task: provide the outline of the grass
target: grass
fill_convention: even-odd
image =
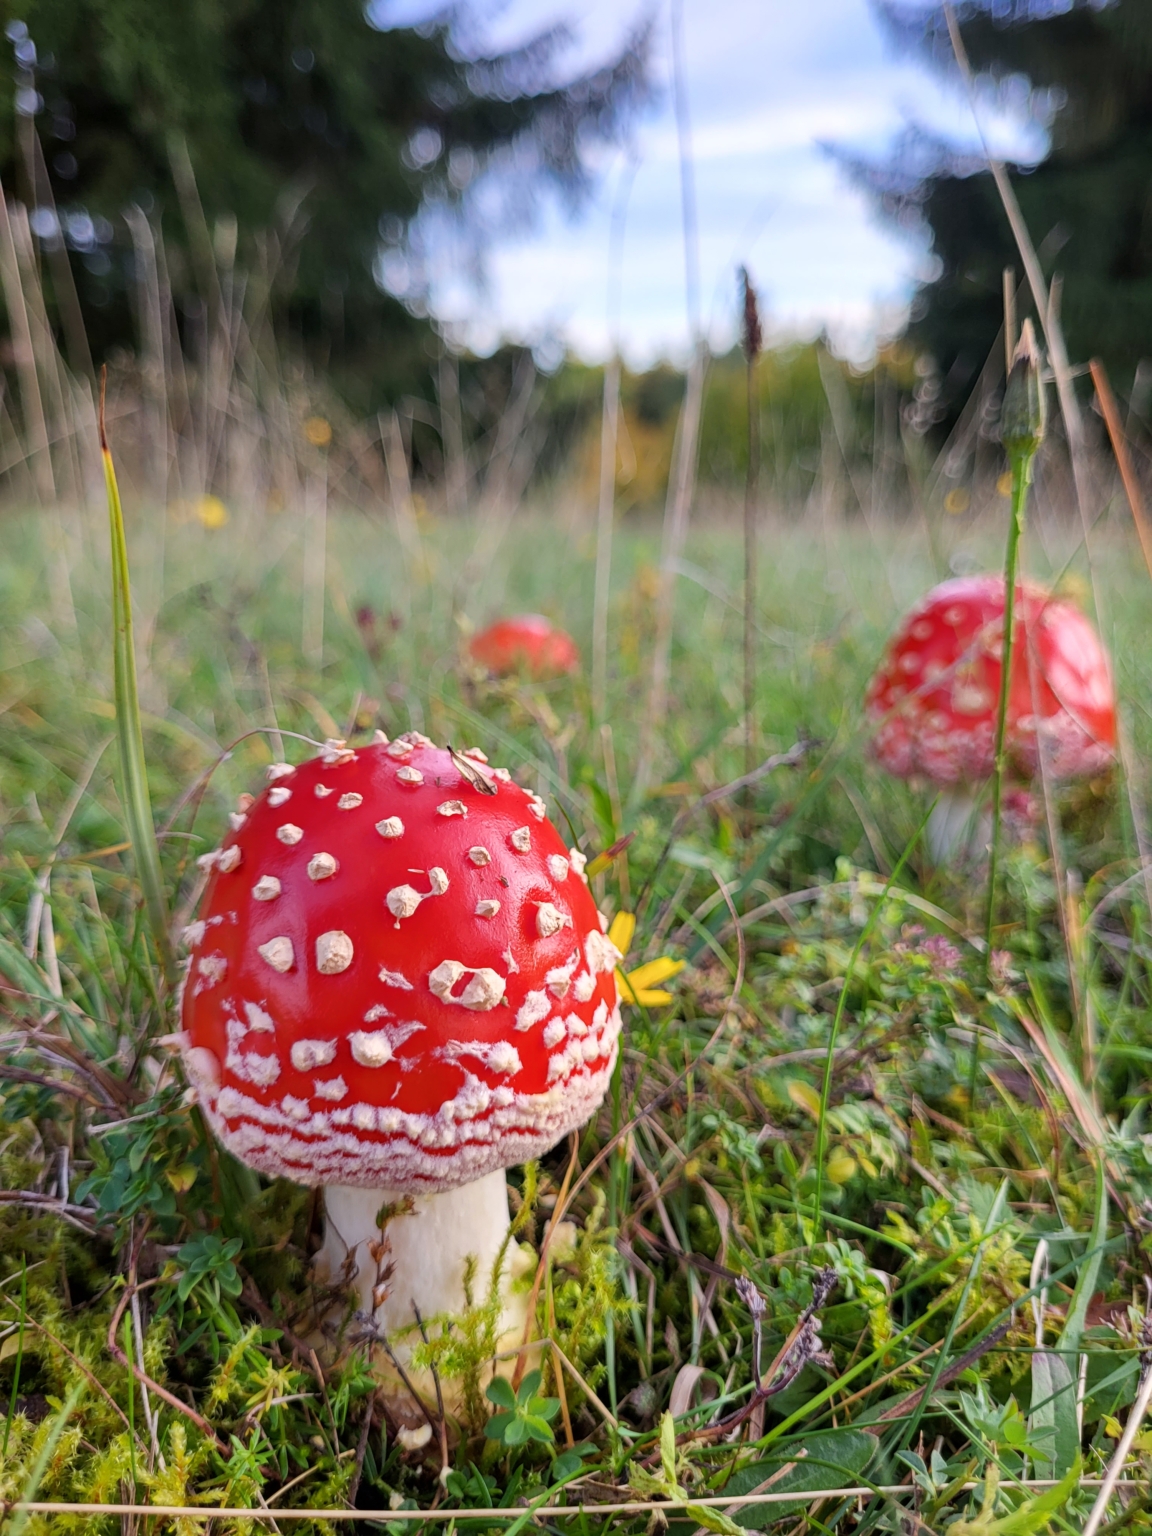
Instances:
[[[651,792],[632,790],[655,622],[660,528],[630,517],[615,532],[606,735],[591,729],[587,676],[548,685],[488,682],[463,660],[468,628],[501,611],[540,609],[567,626],[590,655],[595,517],[562,493],[509,522],[422,518],[406,542],[388,516],[329,510],[323,665],[301,661],[306,588],[296,514],[243,514],[213,530],[142,508],[126,493],[144,740],[169,905],[186,922],[197,892],[196,854],[214,846],[234,803],[276,755],[306,756],[302,741],[384,728],[479,744],[541,794],[590,855],[635,836],[595,880],[602,909],[639,914],[629,968],[668,952],[687,960],[669,1007],[629,1007],[618,1081],[595,1122],[528,1176],[512,1171],[526,1236],[540,1249],[549,1221],[575,1224],[544,1265],[537,1326],[555,1344],[521,1404],[491,1404],[424,1448],[406,1449],[375,1405],[370,1358],[361,1346],[318,1359],[306,1344],[318,1213],[307,1191],[257,1180],[210,1143],[159,1038],[175,1026],[114,787],[110,581],[104,511],[61,520],[75,632],[36,517],[7,514],[0,629],[0,972],[0,1402],[7,1404],[0,1498],[278,1510],[385,1509],[397,1534],[423,1512],[503,1506],[512,1515],[467,1515],[460,1528],[603,1530],[608,1516],[545,1513],[563,1501],[638,1506],[610,1518],[638,1534],[658,1502],[679,1531],[913,1529],[979,1534],[1080,1526],[1102,1475],[1137,1387],[1152,1190],[1145,1107],[1152,1054],[1144,897],[1133,808],[1149,796],[1143,777],[1067,789],[1058,806],[1064,888],[1038,843],[1005,847],[990,964],[984,965],[981,882],[928,868],[917,837],[928,799],[876,771],[861,736],[863,688],[896,616],[946,570],[999,566],[1008,501],[932,525],[811,506],[761,529],[757,731],[765,755],[803,744],[800,764],[764,774],[747,801],[705,796],[744,773],[741,526],[723,507],[695,521],[678,585],[671,693]],[[1138,774],[1152,749],[1151,590],[1125,529],[1104,522],[1091,554]],[[1043,471],[1024,553],[1028,572],[1087,591],[1083,551],[1046,501]],[[119,1515],[19,1514],[26,1531],[115,1531]],[[496,1411],[536,1427],[521,1443],[484,1430]],[[202,1522],[138,1514],[123,1529],[192,1531]],[[1138,1435],[1128,1481],[1147,1479],[1149,1448]],[[284,1530],[352,1529],[307,1514]],[[1150,1520],[1140,1491],[1127,1494],[1131,1526]],[[1064,1482],[1051,1497],[1025,1485],[1036,1475]],[[806,1500],[810,1490],[900,1489]],[[212,1529],[251,1529],[239,1514]]]

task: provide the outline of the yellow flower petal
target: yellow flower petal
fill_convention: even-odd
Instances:
[[[673,994],[663,989],[641,989],[636,992],[636,999],[639,1004],[646,1007],[655,1007],[670,1004],[675,1000]]]
[[[664,956],[646,963],[627,973],[629,983],[635,990],[657,985],[677,974],[684,969],[686,963],[683,959],[677,960]]]
[[[636,1004],[647,1007],[663,1006],[674,1001],[673,993],[660,989],[633,987],[629,978],[617,967],[616,975],[619,997],[622,1002]]]
[[[625,957],[631,945],[635,931],[636,921],[635,914],[621,909],[613,918],[609,928],[607,936],[620,952]]]

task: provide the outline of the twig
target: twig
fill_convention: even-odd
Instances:
[[[60,1350],[97,1390],[105,1399],[123,1423],[126,1429],[131,1429],[127,1417],[108,1391],[85,1363],[46,1327],[25,1313],[24,1323],[44,1335],[54,1347]],[[5,1292],[3,1298],[6,1303],[15,1307],[16,1303]]]
[[[0,1516],[10,1513],[120,1515],[197,1519],[205,1522],[217,1519],[404,1522],[478,1520],[488,1522],[521,1520],[526,1515],[523,1506],[425,1509],[328,1509],[304,1508],[271,1510],[235,1507],[121,1504],[111,1503],[69,1503],[61,1501],[20,1501],[0,1506]],[[781,1503],[815,1504],[830,1499],[914,1496],[920,1491],[908,1482],[895,1485],[854,1485],[811,1490],[790,1490],[757,1494],[693,1497],[693,1507],[724,1509],[737,1500],[744,1506],[768,1506]],[[610,1504],[537,1505],[531,1512],[538,1518],[580,1518],[660,1512],[666,1515],[682,1513],[684,1506],[681,1502],[636,1500]],[[1057,1479],[1018,1479],[1011,1486],[1035,1491],[1057,1487]],[[1114,1486],[1139,1493],[1146,1491],[1145,1481],[1130,1479]],[[983,1487],[982,1481],[968,1480],[957,1493]],[[1102,1479],[1082,1478],[1080,1487],[1100,1487]]]
[[[204,1437],[209,1440],[222,1452],[227,1452],[227,1447],[207,1420],[169,1391],[157,1383],[129,1359],[117,1341],[117,1332],[125,1310],[129,1305],[135,1291],[154,1282],[146,1281],[139,1286],[126,1286],[117,1304],[110,1321],[106,1344],[109,1353],[145,1387],[191,1421]]]
[[[1010,1330],[1012,1319],[1008,1318],[999,1324],[961,1356],[940,1371],[930,1389],[934,1392],[947,1385],[1002,1341]],[[930,1388],[926,1386],[916,1390],[880,1414],[877,1423],[902,1417],[907,1413],[915,1411],[925,1399]],[[923,1351],[921,1358],[937,1349],[939,1345],[933,1345],[930,1350]]]
[[[442,1388],[439,1373],[433,1358],[430,1364],[437,1404],[437,1422],[436,1426],[441,1454],[441,1481],[446,1475],[450,1467],[446,1428],[446,1420]],[[426,1327],[415,1299],[409,1299],[423,1343],[428,1347],[430,1343]]]
[[[1083,1536],[1096,1536],[1108,1504],[1117,1485],[1120,1473],[1152,1400],[1152,1370],[1146,1363],[1140,1389],[1129,1415],[1124,1431],[1107,1468],[1096,1499],[1083,1532]]]
[[[1099,358],[1092,358],[1089,363],[1089,369],[1116,460],[1123,486],[1148,570],[1152,576],[1152,530],[1149,526],[1141,488],[1133,464],[1115,400],[1103,361]]]
[[[368,1397],[366,1402],[364,1416],[356,1451],[353,1475],[348,1487],[346,1496],[350,1505],[354,1506],[362,1476],[364,1462],[366,1457],[369,1436],[373,1421],[376,1396],[374,1390]]]

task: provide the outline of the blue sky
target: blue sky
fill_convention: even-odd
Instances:
[[[825,326],[840,351],[861,358],[901,324],[910,291],[929,260],[925,246],[884,226],[821,146],[829,141],[858,151],[878,152],[911,121],[971,146],[977,142],[971,107],[962,93],[893,48],[866,0],[681,0],[699,228],[702,311],[712,344],[723,348],[734,335],[736,266],[746,261],[763,296],[771,335],[810,334]],[[573,29],[572,68],[609,56],[643,13],[655,16],[656,67],[663,103],[637,127],[633,167],[617,152],[605,155],[595,197],[575,221],[554,203],[542,206],[534,229],[500,238],[487,252],[485,286],[478,292],[459,247],[440,230],[428,230],[432,308],[465,344],[485,351],[502,338],[566,345],[587,358],[603,358],[611,342],[608,318],[609,227],[628,179],[620,286],[620,337],[625,356],[634,364],[684,355],[688,339],[677,139],[672,111],[669,0],[645,8],[642,0],[480,0],[470,7],[486,43],[514,44],[552,21],[566,21]],[[989,111],[983,126],[998,150],[1023,147],[1023,129]],[[380,11],[397,23],[429,12],[427,0],[382,0]]]

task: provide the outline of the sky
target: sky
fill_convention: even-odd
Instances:
[[[697,210],[702,325],[713,346],[723,350],[736,336],[738,265],[746,264],[760,293],[770,339],[827,331],[836,349],[861,361],[901,326],[914,285],[931,269],[926,243],[887,227],[826,150],[827,144],[877,156],[911,122],[973,149],[980,142],[967,95],[891,45],[867,0],[655,0],[486,0],[469,7],[486,44],[514,45],[551,22],[567,22],[575,37],[566,61],[573,71],[609,57],[645,14],[654,17],[658,105],[638,123],[630,149],[603,154],[592,199],[575,218],[553,200],[539,206],[533,228],[499,235],[485,253],[483,285],[479,293],[460,246],[441,228],[426,230],[432,311],[462,344],[486,352],[504,338],[533,344],[542,358],[568,349],[589,360],[603,359],[617,341],[631,366],[646,366],[662,356],[681,361],[689,348],[679,146],[673,110],[670,5],[681,3],[692,164]],[[985,105],[981,127],[998,152],[1037,153],[1036,132]],[[378,0],[383,19],[399,24],[428,15],[428,0]],[[610,236],[614,214],[621,223],[618,324],[610,316]]]

